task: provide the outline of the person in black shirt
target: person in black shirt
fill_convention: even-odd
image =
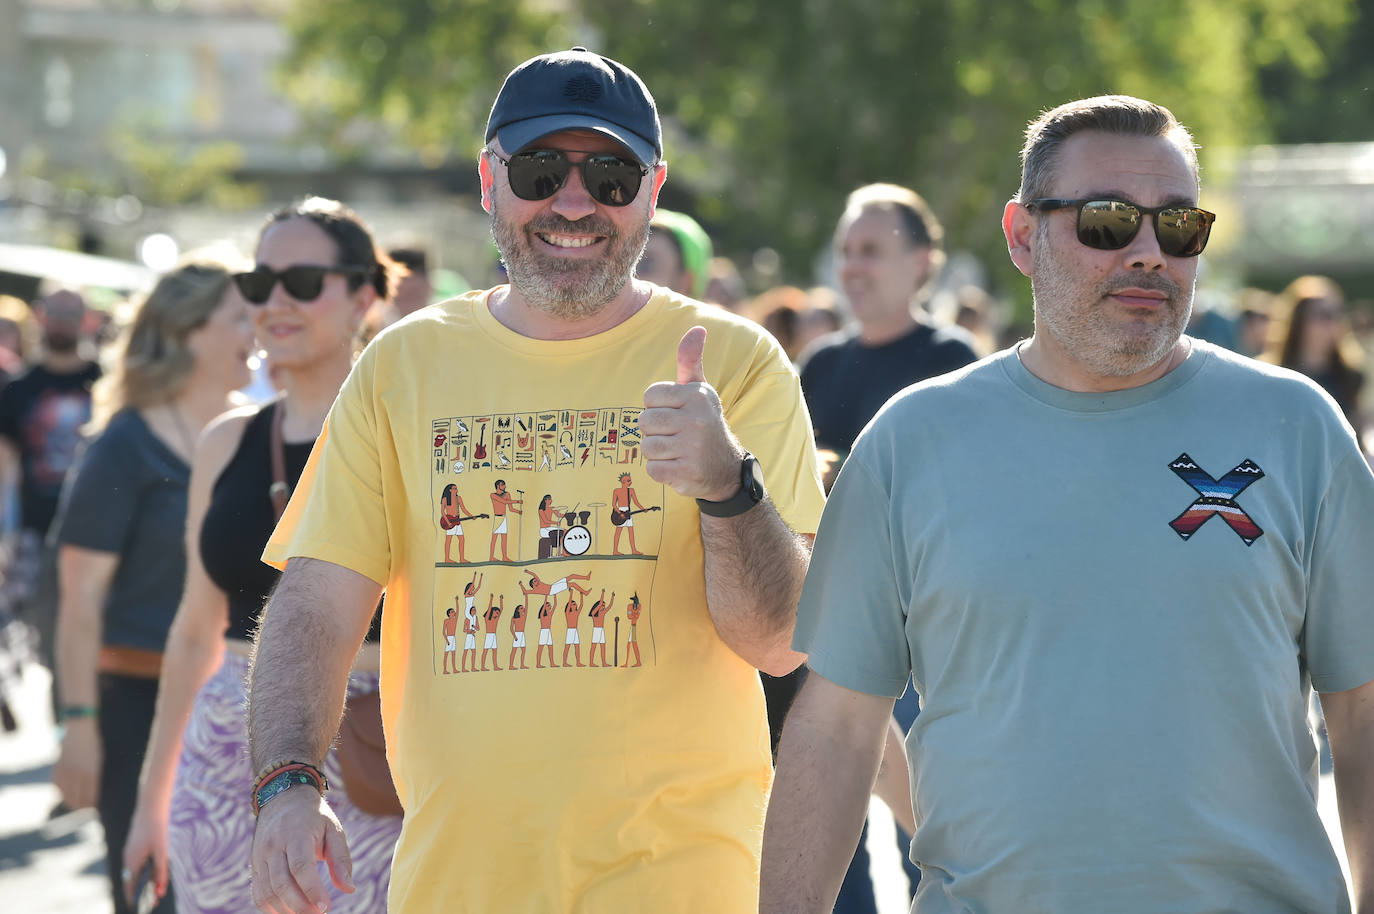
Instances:
[[[131,818],[157,694],[164,645],[181,594],[185,571],[184,530],[190,469],[197,437],[211,419],[242,401],[233,392],[250,382],[247,360],[253,348],[253,332],[245,302],[234,288],[227,265],[191,261],[165,275],[137,308],[94,395],[94,418],[85,431],[90,437],[68,478],[51,532],[58,554],[57,686],[64,729],[52,777],[69,808],[96,807],[103,827],[115,914],[131,914],[135,907],[125,901],[128,880],[121,875],[124,842]],[[176,904],[169,894],[154,909],[157,914],[173,913]]]
[[[859,433],[890,397],[908,386],[977,361],[972,337],[959,327],[935,327],[924,306],[944,260],[942,228],[922,197],[910,189],[890,184],[872,184],[852,192],[834,233],[838,279],[855,321],[853,326],[821,339],[799,357],[801,386],[814,425],[817,447],[834,453],[824,478],[828,489]],[[877,911],[868,870],[866,826],[834,909],[841,914],[862,914]],[[805,669],[784,679],[764,682],[770,705],[770,721],[785,714]],[[920,873],[908,862],[906,852],[910,839],[909,802],[900,793],[889,802],[900,826],[898,841],[913,893]],[[894,712],[903,734],[911,727],[919,707],[910,687]],[[902,766],[900,743],[895,732],[889,734],[887,758]],[[901,784],[903,778],[880,774],[880,784]],[[880,787],[878,794],[887,801],[889,793]],[[773,728],[775,746],[780,727]]]
[[[56,611],[56,573],[52,550],[41,545],[54,517],[63,483],[74,461],[82,428],[91,418],[91,386],[100,376],[100,368],[80,353],[86,306],[80,294],[63,288],[47,295],[34,310],[42,329],[42,355],[39,361],[0,389],[0,483],[7,491],[13,481],[19,490],[19,532],[10,555],[17,555],[16,566],[34,569],[37,580],[21,588],[21,616],[38,630],[40,662],[53,669]]]
[[[818,447],[835,451],[841,463],[859,432],[891,395],[908,386],[966,365],[977,359],[970,336],[958,328],[933,326],[924,307],[929,290],[943,263],[942,229],[923,199],[912,190],[888,184],[872,184],[852,192],[834,234],[838,277],[855,324],[819,341],[800,357],[801,383],[815,429]]]

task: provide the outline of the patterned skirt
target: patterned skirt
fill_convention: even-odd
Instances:
[[[246,692],[247,659],[226,650],[222,666],[198,693],[187,728],[172,798],[169,832],[169,855],[179,914],[258,914],[250,889],[251,849],[255,822],[249,802],[254,775],[247,749]],[[323,882],[331,894],[331,913],[385,911],[392,857],[401,826],[401,817],[367,815],[347,800],[335,752],[331,750],[323,766],[331,787],[328,798],[343,827],[350,852],[355,893],[345,894],[335,888],[324,863],[318,864]],[[377,674],[355,674],[349,678],[349,696],[377,690]]]

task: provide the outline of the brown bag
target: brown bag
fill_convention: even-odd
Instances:
[[[354,696],[347,701],[340,727],[336,756],[340,766],[345,792],[354,806],[371,815],[403,815],[403,808],[397,795],[385,754],[385,745],[379,692]]]
[[[385,745],[379,692],[371,692],[348,699],[340,726],[336,753],[348,798],[359,810],[372,815],[403,815],[403,808],[397,795],[385,754]],[[270,427],[270,443],[273,481],[268,491],[279,522],[287,505],[290,489],[285,478],[285,462],[282,426],[284,417],[283,404],[279,401],[273,405],[274,412]]]

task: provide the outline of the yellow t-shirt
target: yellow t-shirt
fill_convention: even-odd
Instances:
[[[764,702],[755,670],[721,642],[707,613],[698,507],[647,476],[637,420],[649,384],[675,380],[677,343],[693,324],[708,327],[704,365],[735,435],[761,461],[771,498],[783,519],[797,532],[814,533],[824,503],[808,418],[796,376],[778,345],[754,324],[659,289],[642,310],[615,328],[586,340],[544,341],[519,336],[494,320],[480,291],[428,308],[383,332],[367,349],[346,381],[265,559],[277,564],[302,555],[347,566],[387,586],[382,646],[383,711],[391,766],[407,813],[391,876],[391,911],[743,912],[755,910],[762,825],[771,772]]]

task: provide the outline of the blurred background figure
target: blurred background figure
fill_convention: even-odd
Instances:
[[[962,329],[936,325],[926,308],[930,288],[944,263],[943,230],[924,200],[912,190],[889,184],[873,184],[852,192],[833,236],[838,279],[854,323],[851,327],[811,351],[800,367],[801,383],[815,428],[818,447],[836,452],[835,471],[859,432],[889,397],[905,387],[977,360],[970,336]]]
[[[689,297],[700,300],[707,294],[709,278],[709,265],[712,259],[713,247],[709,237],[696,220],[686,214],[658,208],[651,222],[651,231],[642,257],[636,269],[637,278],[666,287]]]
[[[953,293],[950,310],[950,323],[966,331],[978,356],[987,356],[998,349],[997,341],[1001,326],[998,302],[986,291],[976,285],[964,285]]]
[[[390,303],[390,310],[399,317],[404,317],[434,301],[434,287],[430,276],[428,251],[422,247],[409,246],[390,249],[389,256],[392,261],[404,268]]]
[[[806,307],[799,316],[796,331],[796,344],[800,358],[816,340],[840,330],[844,324],[839,297],[835,291],[825,286],[815,286],[806,291]]]
[[[69,478],[52,531],[58,547],[57,689],[64,732],[53,778],[69,808],[96,807],[104,830],[113,902],[117,914],[128,912],[120,869],[156,699],[164,645],[180,597],[185,571],[184,536],[190,468],[198,436],[210,420],[235,404],[234,391],[248,383],[253,333],[246,307],[223,264],[189,263],[166,275],[136,309],[105,377],[96,385],[89,441]],[[154,910],[169,914],[175,906],[169,894]]]
[[[1275,297],[1272,293],[1256,288],[1243,288],[1236,296],[1237,312],[1235,338],[1235,351],[1250,358],[1260,358],[1268,347],[1272,321],[1275,308]]]
[[[871,184],[851,192],[834,233],[834,249],[839,282],[854,322],[849,328],[814,345],[799,368],[802,387],[815,428],[817,447],[822,450],[828,489],[860,431],[892,395],[911,384],[953,370],[977,360],[971,336],[961,328],[937,325],[927,309],[930,290],[944,262],[942,227],[922,197],[911,189],[890,184]],[[842,885],[835,910],[841,914],[875,911],[866,823],[856,852]],[[769,713],[785,714],[802,674],[794,674],[765,687],[770,700]],[[893,711],[904,735],[920,709],[915,693],[910,687]],[[919,870],[906,857],[911,835],[899,827],[897,841],[912,892],[920,879]],[[909,821],[909,801],[897,790],[880,793],[899,822]],[[886,753],[896,766],[905,756],[899,739],[890,733]]]
[[[259,559],[282,509],[269,495],[277,459],[289,490],[298,480],[329,409],[351,367],[362,318],[376,302],[390,299],[395,270],[359,217],[338,201],[311,198],[273,213],[260,235],[254,271],[234,275],[282,395],[270,404],[232,411],[206,430],[193,461],[186,524],[186,585],[169,633],[153,724],[124,856],[124,867],[136,874],[151,860],[158,887],[167,887],[169,872],[176,883],[178,914],[249,914],[253,911],[248,863],[255,819],[247,802],[256,772],[250,770],[244,709],[250,644],[260,612],[280,573]],[[348,801],[346,785],[331,791],[331,803],[348,832],[355,894],[334,894],[330,909],[337,913],[383,911],[400,816],[370,816]],[[380,611],[356,660],[348,695],[378,691]],[[342,784],[335,750],[322,765],[331,783]]]
[[[37,362],[9,381],[0,392],[0,486],[6,492],[17,486],[19,511],[18,530],[5,552],[11,557],[6,573],[18,601],[20,616],[37,631],[39,659],[49,670],[53,669],[56,616],[56,565],[53,551],[43,542],[54,517],[64,480],[75,458],[82,428],[91,418],[91,387],[100,376],[100,367],[84,353],[82,330],[87,308],[80,293],[59,288],[47,294],[34,310],[41,334],[41,350]]]
[[[1226,295],[1206,287],[1195,290],[1193,308],[1189,317],[1186,333],[1191,336],[1233,351],[1237,351],[1237,321],[1230,316],[1231,312],[1227,310],[1230,303]]]
[[[1323,387],[1332,397],[1357,431],[1362,431],[1365,425],[1360,397],[1364,381],[1364,356],[1344,314],[1345,297],[1339,286],[1326,276],[1308,275],[1295,279],[1278,296],[1277,311],[1266,357],[1268,361],[1303,373]]]
[[[743,279],[735,263],[727,257],[712,257],[708,265],[708,279],[706,292],[703,300],[738,314],[747,303],[747,293]]]
[[[20,299],[6,295],[0,295],[0,389],[7,381],[21,372],[25,364],[25,338],[28,326],[32,318],[32,313],[27,304]]]
[[[754,298],[744,309],[744,313],[762,326],[781,344],[789,359],[795,362],[802,348],[800,333],[801,318],[808,306],[808,294],[796,286],[779,286],[767,290]]]
[[[390,300],[381,298],[374,302],[365,316],[359,336],[359,349],[363,347],[383,329],[433,301],[434,289],[429,273],[428,252],[422,247],[412,245],[392,249],[388,255],[400,268],[401,277],[398,283],[396,293]]]

